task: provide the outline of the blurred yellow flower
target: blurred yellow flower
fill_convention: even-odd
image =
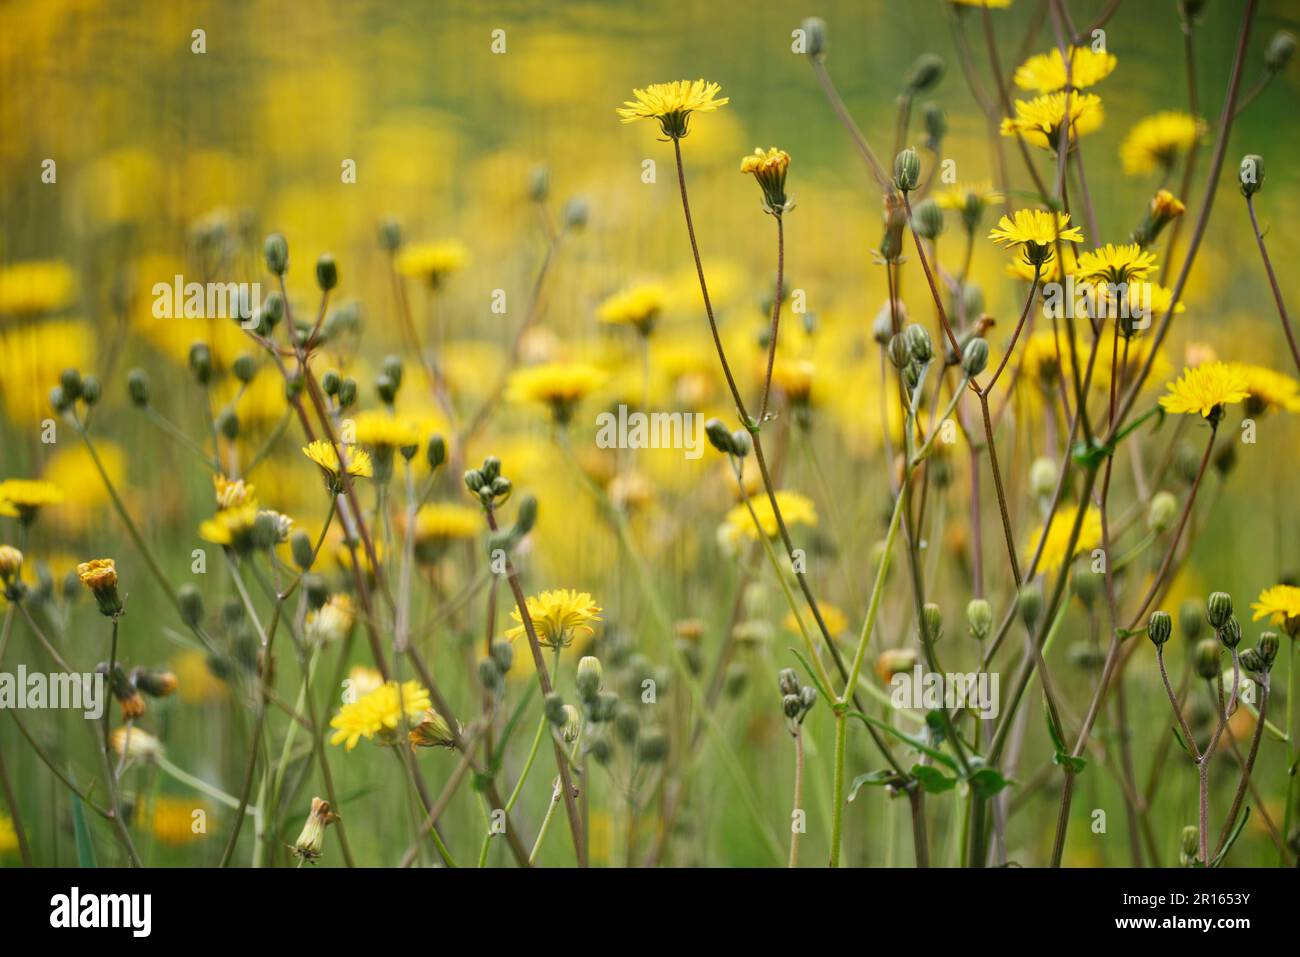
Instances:
[[[0,815],[0,854],[11,853],[19,849],[19,844],[14,824],[9,817]]]
[[[161,843],[171,846],[181,846],[201,841],[207,836],[206,821],[213,811],[206,803],[198,799],[160,795],[143,801],[139,811],[139,819]],[[200,821],[204,822],[202,826],[195,828]]]
[[[76,278],[70,266],[61,260],[21,261],[0,269],[0,318],[8,316],[27,316],[48,312],[56,312],[70,305],[76,297]]]
[[[818,608],[832,638],[842,635],[848,627],[848,619],[844,612],[836,606],[826,602],[818,602]],[[788,612],[783,621],[783,626],[792,633],[798,633],[798,623],[793,612]],[[805,625],[810,628],[815,628],[815,621],[809,608],[803,611]]]
[[[1260,594],[1258,600],[1251,605],[1254,614],[1251,620],[1256,621],[1268,617],[1271,623],[1283,626],[1289,635],[1295,636],[1300,625],[1300,588],[1291,585],[1279,584],[1265,589]]]
[[[200,538],[211,543],[232,547],[241,552],[251,544],[253,531],[258,515],[258,504],[254,499],[237,506],[220,509],[212,518],[202,521],[198,530]]]
[[[769,538],[775,537],[779,530],[770,499],[766,494],[755,494],[749,500],[748,506],[743,502],[730,510],[724,520],[724,527],[734,536],[743,536],[757,542],[759,533],[749,512],[749,506],[752,506],[763,534]],[[815,506],[810,499],[797,492],[786,490],[777,490],[774,495],[787,528],[796,525],[816,526],[818,522]]]
[[[409,680],[399,685],[394,681],[390,681],[344,705],[330,721],[330,726],[336,729],[329,743],[336,745],[344,742],[346,751],[353,750],[361,738],[372,739],[378,734],[380,744],[390,745],[398,743],[395,733],[404,716],[413,723],[418,721],[424,711],[430,707],[430,692],[416,680]]]
[[[1068,549],[1076,516],[1076,507],[1063,505],[1053,516],[1044,541],[1038,567],[1039,573],[1050,573],[1058,570],[1076,555],[1097,548],[1102,540],[1102,526],[1100,510],[1094,506],[1089,506],[1084,514],[1078,537],[1073,550]],[[1027,544],[1026,558],[1031,558],[1039,540],[1044,534],[1044,525],[1040,524],[1031,535]]]
[[[21,521],[27,523],[34,521],[41,508],[62,503],[65,497],[62,490],[49,481],[28,479],[6,479],[0,482],[0,502],[15,510]]]
[[[1176,111],[1162,111],[1138,122],[1130,131],[1119,150],[1125,172],[1132,174],[1146,173],[1158,168],[1169,169],[1179,154],[1190,150],[1207,131],[1204,120]]]
[[[1012,138],[1018,134],[1028,143],[1043,149],[1056,150],[1061,143],[1063,128],[1067,126],[1065,100],[1069,100],[1068,141],[1073,142],[1080,136],[1093,132],[1103,124],[1104,112],[1100,98],[1093,94],[1083,94],[1066,91],[1039,96],[1029,101],[1017,100],[1015,104],[1016,117],[1002,119],[1001,134]]]
[[[667,293],[662,285],[656,283],[632,286],[605,299],[597,308],[597,318],[603,323],[618,325],[630,325],[643,335],[648,335],[653,329],[657,319],[665,304]]]
[[[551,362],[517,370],[510,375],[506,397],[515,402],[533,402],[549,406],[555,421],[562,424],[568,422],[578,403],[604,385],[609,376],[596,366],[582,362]]]
[[[1233,368],[1244,372],[1246,379],[1246,387],[1249,394],[1246,403],[1246,415],[1257,415],[1270,409],[1295,412],[1300,410],[1300,382],[1287,375],[1259,365],[1235,362],[1230,364]]]
[[[382,411],[367,410],[357,414],[352,418],[353,428],[353,440],[362,445],[392,449],[419,445],[421,440],[420,429],[414,422]]]
[[[395,265],[399,273],[405,276],[422,279],[436,288],[448,274],[463,270],[470,262],[468,249],[458,240],[450,239],[441,241],[415,244],[404,247],[396,256]]]
[[[1067,83],[1066,63],[1059,48],[1054,48],[1047,53],[1032,56],[1017,68],[1013,77],[1015,84],[1021,88],[1043,94],[1052,93],[1065,87]],[[1114,70],[1117,62],[1116,56],[1104,51],[1098,52],[1089,47],[1073,47],[1070,51],[1070,62],[1069,85],[1076,90],[1083,89],[1103,80]]]

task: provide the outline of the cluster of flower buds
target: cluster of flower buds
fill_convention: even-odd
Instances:
[[[793,731],[801,725],[817,700],[817,693],[813,687],[801,685],[795,672],[789,668],[780,670],[778,677],[778,687],[782,695],[782,710]]]
[[[915,391],[923,373],[934,357],[933,345],[927,329],[915,323],[908,326],[890,339],[887,351],[890,361],[899,372],[910,396]]]
[[[1261,633],[1257,645],[1241,653],[1240,658],[1241,665],[1247,672],[1257,675],[1266,675],[1270,672],[1279,649],[1279,636],[1274,632],[1269,631]]]
[[[504,676],[512,668],[514,657],[513,643],[500,637],[492,642],[489,655],[478,662],[478,673],[480,682],[487,691],[498,694],[502,689]]]
[[[502,504],[509,498],[513,487],[511,481],[500,473],[501,465],[500,459],[494,456],[490,456],[485,459],[481,468],[468,470],[464,477],[465,484],[470,493],[478,499],[485,509],[490,511]]]
[[[50,402],[55,411],[61,414],[70,411],[75,411],[75,404],[80,401],[89,408],[98,402],[102,394],[102,387],[99,379],[92,375],[82,376],[76,368],[68,368],[61,373],[59,384],[52,388],[50,394]]]
[[[724,454],[738,458],[743,458],[748,455],[752,447],[752,442],[748,433],[743,430],[729,431],[721,420],[712,417],[706,422],[705,430],[710,442],[716,450]]]

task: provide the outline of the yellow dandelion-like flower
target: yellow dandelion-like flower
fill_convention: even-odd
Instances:
[[[817,526],[818,519],[814,505],[811,500],[799,493],[787,490],[777,490],[774,495],[787,528],[796,525]],[[743,536],[754,541],[758,540],[758,531],[755,527],[747,505],[743,502],[729,510],[724,520],[724,528],[735,537]],[[752,496],[749,500],[763,534],[769,538],[775,537],[779,531],[771,502],[766,494]]]
[[[1159,403],[1167,412],[1176,414],[1196,413],[1208,419],[1222,414],[1222,406],[1243,402],[1249,395],[1249,382],[1245,371],[1216,360],[1191,368],[1186,368],[1178,380],[1168,385],[1168,393],[1160,398]]]
[[[64,495],[60,488],[48,481],[28,479],[7,479],[0,482],[0,514],[16,514],[22,522],[27,523],[34,521],[41,508],[61,503],[64,499]]]
[[[1291,377],[1266,367],[1252,364],[1233,362],[1230,366],[1245,373],[1249,395],[1246,401],[1246,414],[1253,416],[1272,409],[1295,412],[1300,410],[1300,383]]]
[[[144,802],[138,813],[139,819],[147,825],[157,840],[169,846],[183,846],[202,840],[206,837],[206,828],[195,828],[195,821],[204,819],[212,813],[211,807],[199,799],[158,796]],[[196,819],[195,811],[203,812]]]
[[[1130,131],[1119,149],[1125,173],[1138,174],[1149,172],[1158,168],[1169,169],[1179,154],[1189,151],[1205,134],[1207,129],[1205,122],[1197,117],[1176,111],[1163,111],[1140,120]]]
[[[417,556],[427,561],[436,559],[450,541],[474,539],[480,533],[483,523],[482,510],[453,503],[431,503],[422,506],[416,514],[414,526],[414,537]]]
[[[1076,555],[1097,548],[1102,540],[1102,525],[1100,510],[1090,505],[1085,512],[1074,549],[1070,552],[1069,548],[1076,511],[1072,508],[1061,509],[1053,516],[1044,541],[1038,567],[1039,572],[1055,572]],[[1044,535],[1044,526],[1040,524],[1030,537],[1026,548],[1027,559],[1032,556],[1039,540]]]
[[[1016,117],[1002,119],[1001,132],[1003,136],[1013,137],[1018,134],[1028,143],[1043,149],[1056,150],[1061,143],[1063,130],[1067,127],[1066,108],[1067,97],[1069,102],[1068,139],[1071,144],[1080,136],[1093,132],[1103,124],[1104,112],[1100,98],[1093,94],[1082,94],[1068,91],[1043,95],[1027,101],[1018,100],[1015,104]]]
[[[424,280],[434,287],[439,286],[447,275],[465,269],[470,261],[468,249],[458,240],[454,239],[406,246],[396,255],[395,266],[399,274]]]
[[[213,475],[214,492],[217,508],[222,510],[242,506],[249,502],[255,501],[254,494],[254,487],[247,485],[243,479],[232,480],[223,475]]]
[[[608,375],[596,366],[582,362],[553,362],[520,369],[510,375],[506,397],[514,402],[543,404],[549,407],[556,422],[567,423],[578,403],[608,382]]]
[[[933,197],[936,203],[941,209],[952,210],[959,214],[966,229],[971,232],[976,229],[985,210],[990,205],[1003,202],[1004,197],[1002,193],[994,189],[988,181],[957,185],[936,192]]]
[[[1268,617],[1272,624],[1282,625],[1289,635],[1295,636],[1300,629],[1300,588],[1291,585],[1279,584],[1265,589],[1261,592],[1258,600],[1250,605],[1254,613],[1252,620],[1256,621]]]
[[[650,335],[667,299],[667,291],[661,284],[642,284],[621,291],[604,300],[597,309],[597,318],[603,323],[618,325],[630,325],[643,335]]]
[[[844,612],[836,606],[829,603],[820,602],[818,606],[828,631],[833,638],[845,633],[849,624],[848,619]],[[798,634],[798,623],[793,612],[789,612],[784,618],[782,624],[790,632]],[[805,625],[811,627],[815,622],[812,615],[811,610],[805,609],[804,614]]]
[[[1078,262],[1078,274],[1080,278],[1118,285],[1143,278],[1155,268],[1156,255],[1146,251],[1136,244],[1123,244],[1117,245],[1108,243],[1103,247],[1080,254]]]
[[[816,366],[814,361],[807,359],[798,359],[778,356],[773,363],[772,382],[793,405],[807,404],[811,399],[814,385]],[[766,364],[765,360],[760,364],[765,374]]]
[[[633,89],[633,100],[625,101],[624,106],[615,110],[625,124],[644,119],[657,119],[665,136],[676,140],[688,135],[689,117],[692,112],[712,112],[729,103],[729,97],[718,98],[720,84],[699,79],[695,81],[684,80],[650,85],[644,89]]]
[[[213,673],[206,654],[196,650],[189,650],[179,654],[170,660],[170,667],[177,677],[177,695],[184,702],[198,704],[221,700],[229,695],[229,687]]]
[[[1005,9],[1011,6],[1012,0],[949,0],[949,2],[958,8],[965,7],[971,7],[993,9]]]
[[[380,744],[391,745],[399,742],[395,733],[404,716],[412,723],[418,722],[425,710],[430,708],[430,695],[428,690],[415,679],[400,684],[392,680],[343,706],[329,723],[335,730],[330,743],[335,745],[343,743],[347,751],[353,750],[361,738],[372,739],[378,736]]]
[[[421,435],[419,426],[409,420],[395,416],[383,411],[367,410],[357,414],[353,419],[353,435],[357,443],[375,448],[396,449],[420,445]]]
[[[337,449],[327,441],[317,439],[302,449],[303,453],[321,468],[329,479],[336,481],[340,474],[340,457]],[[344,452],[347,462],[347,472],[350,476],[373,478],[373,467],[369,454],[353,446],[344,446]]]
[[[1040,210],[1020,209],[1010,217],[1003,215],[995,228],[990,231],[988,238],[996,244],[1005,247],[1021,246],[1025,263],[1031,267],[1044,265],[1054,259],[1056,242],[1079,243],[1084,240],[1080,227],[1069,225],[1070,215],[1065,213],[1051,213]]]
[[[203,521],[199,527],[199,535],[203,540],[216,544],[232,547],[241,552],[251,545],[254,526],[258,515],[258,505],[256,501],[248,501],[241,505],[221,509],[211,518]]]
[[[786,195],[785,188],[790,158],[785,151],[773,147],[767,150],[756,148],[753,153],[743,157],[740,167],[740,173],[754,176],[764,194],[764,208],[771,213],[778,214],[793,207]]]
[[[72,270],[66,263],[56,260],[18,262],[0,270],[0,316],[14,315],[25,316],[61,310],[72,303],[76,295],[76,279]]]
[[[1047,53],[1032,56],[1017,68],[1013,78],[1016,85],[1023,89],[1045,94],[1060,90],[1067,85],[1067,73],[1065,60],[1057,47]],[[1087,88],[1106,78],[1114,69],[1117,63],[1115,55],[1104,51],[1098,52],[1089,47],[1073,47],[1070,52],[1069,84],[1075,90]]]
[[[364,665],[354,665],[350,671],[348,678],[350,689],[356,697],[364,696],[378,689],[384,683],[382,675],[376,668]]]
[[[549,647],[564,647],[570,644],[580,635],[591,635],[594,630],[589,623],[602,621],[599,615],[602,610],[589,593],[568,589],[558,589],[545,591],[527,598],[526,607],[540,643]],[[515,607],[510,616],[518,624],[506,630],[505,637],[513,641],[527,634],[520,611]]]

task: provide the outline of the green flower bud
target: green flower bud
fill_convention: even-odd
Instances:
[[[195,342],[190,348],[188,362],[190,370],[198,384],[205,386],[210,382],[212,370],[212,358],[210,348],[204,342]]]
[[[490,483],[500,476],[501,472],[501,462],[498,456],[489,456],[484,459],[481,470],[486,481]]]
[[[93,406],[98,402],[102,395],[102,385],[98,377],[92,375],[88,375],[83,378],[81,385],[81,398],[84,403],[89,406]]]
[[[1239,663],[1241,668],[1248,673],[1255,674],[1263,673],[1267,671],[1262,659],[1258,652],[1255,648],[1249,648],[1239,654]]]
[[[442,436],[438,435],[434,435],[430,439],[426,448],[426,459],[432,469],[436,469],[444,463],[447,457],[446,444]]]
[[[299,569],[303,571],[309,570],[314,562],[314,545],[309,535],[305,531],[299,530],[291,534],[290,542],[292,558]]]
[[[1176,498],[1170,492],[1162,491],[1152,497],[1148,511],[1147,520],[1148,525],[1152,532],[1160,534],[1170,528],[1178,512],[1178,504]]]
[[[784,715],[788,718],[794,719],[799,715],[802,710],[802,698],[797,694],[786,694],[782,700],[782,706]]]
[[[264,241],[264,255],[268,269],[273,275],[281,276],[286,272],[288,257],[287,241],[281,233],[272,233]]]
[[[70,409],[73,405],[73,401],[68,398],[62,386],[54,386],[49,393],[49,399],[51,407],[58,413],[62,414]]]
[[[468,490],[473,494],[477,494],[486,484],[484,475],[480,470],[476,469],[466,470],[464,477],[464,482]]]
[[[232,367],[232,371],[236,379],[243,384],[247,384],[252,381],[256,373],[257,368],[256,363],[253,357],[247,354],[242,354],[234,360]]]
[[[60,386],[66,399],[70,403],[74,402],[81,396],[82,382],[79,371],[73,367],[62,371],[60,378]]]
[[[594,656],[584,656],[578,663],[575,679],[575,686],[580,697],[585,701],[594,700],[600,691],[603,679],[603,670],[600,660]]]
[[[149,379],[144,370],[136,368],[131,370],[128,374],[127,379],[128,392],[131,400],[136,407],[145,407],[149,402]]]
[[[970,601],[965,609],[971,637],[981,641],[988,637],[993,623],[993,614],[990,603],[986,599],[978,598]]]
[[[394,403],[398,388],[397,384],[386,374],[381,374],[376,377],[375,384],[376,392],[381,402],[390,406]]]
[[[779,671],[778,676],[778,687],[783,695],[797,695],[801,686],[797,676],[793,669],[787,668]]]
[[[1250,197],[1261,190],[1264,179],[1264,162],[1262,156],[1255,154],[1248,154],[1242,158],[1239,168],[1239,183],[1243,196]]]
[[[550,176],[548,168],[543,165],[537,165],[530,171],[528,192],[530,200],[536,203],[543,203],[548,198],[550,187]]]
[[[635,742],[640,732],[640,718],[636,710],[630,706],[619,706],[614,716],[614,725],[615,731],[620,740],[629,746]]]
[[[818,697],[816,689],[811,686],[803,686],[800,691],[800,696],[805,716],[809,710],[816,704]]]
[[[1211,638],[1205,638],[1198,642],[1195,648],[1195,665],[1197,673],[1201,678],[1209,680],[1217,677],[1221,672],[1220,658],[1221,650],[1218,642]]]
[[[598,765],[607,765],[612,756],[612,747],[609,741],[602,737],[591,740],[587,746],[587,752]]]
[[[340,408],[347,409],[355,403],[357,396],[358,387],[356,381],[350,377],[345,377],[341,383],[338,392],[337,400]]]
[[[1019,614],[1026,625],[1032,626],[1042,612],[1043,604],[1043,597],[1041,587],[1036,581],[1027,583],[1021,587],[1019,594],[1018,607]]]
[[[1085,606],[1091,608],[1097,597],[1099,589],[1099,575],[1093,572],[1089,564],[1083,561],[1077,561],[1072,568],[1070,581],[1072,586],[1073,592]]]
[[[706,434],[710,442],[716,450],[724,454],[731,455],[735,452],[731,433],[722,421],[716,418],[711,418],[706,422],[705,427]]]
[[[219,414],[216,421],[217,427],[221,434],[229,440],[233,441],[238,437],[240,429],[238,417],[233,409],[224,409]]]
[[[1296,38],[1290,33],[1284,30],[1276,33],[1271,39],[1266,49],[1265,56],[1265,66],[1271,72],[1279,72],[1286,68],[1296,49]]]
[[[641,761],[650,764],[656,764],[664,760],[668,751],[668,739],[661,729],[653,728],[643,734],[638,744],[638,756]]]
[[[283,295],[277,290],[270,293],[263,303],[260,311],[268,332],[276,327],[283,318],[285,311],[285,301]]]
[[[821,18],[815,17],[804,18],[801,25],[806,41],[805,53],[811,60],[824,60],[827,49],[827,31],[825,22]]]
[[[1230,595],[1225,592],[1214,592],[1208,598],[1206,608],[1207,620],[1213,628],[1218,629],[1222,627],[1233,614],[1233,603]]]
[[[904,333],[910,354],[918,363],[925,364],[931,361],[933,357],[933,345],[928,331],[919,324],[912,324],[907,327]]]
[[[316,276],[318,285],[322,291],[332,290],[338,283],[338,271],[336,263],[332,255],[326,253],[319,257],[316,264]]]
[[[923,125],[927,135],[926,144],[927,148],[937,153],[948,130],[945,112],[936,103],[928,102],[923,107],[922,111]]]
[[[1150,616],[1147,628],[1148,638],[1157,646],[1163,645],[1170,639],[1172,630],[1172,617],[1165,611],[1156,611]]]
[[[535,524],[538,512],[538,501],[534,495],[526,495],[520,503],[513,531],[516,537],[523,537],[531,531]],[[502,478],[497,481],[507,481]]]
[[[944,72],[945,64],[942,58],[932,53],[923,53],[915,61],[908,76],[906,83],[906,91],[910,94],[925,92],[938,83]]]
[[[566,229],[578,230],[585,227],[589,218],[589,205],[585,198],[579,197],[572,197],[565,204],[562,210],[562,221]]]
[[[402,241],[401,225],[395,217],[387,217],[380,223],[378,231],[380,244],[383,249],[390,254],[395,252],[401,247]]]
[[[395,389],[399,389],[401,385],[403,376],[403,366],[401,358],[395,355],[388,355],[383,361],[382,368],[383,372],[392,382]]]
[[[963,373],[969,378],[973,378],[979,375],[986,367],[989,356],[989,347],[987,341],[980,337],[972,337],[963,349],[962,362]]]
[[[1181,632],[1189,642],[1195,642],[1201,635],[1204,619],[1204,611],[1200,603],[1193,599],[1189,599],[1180,606],[1179,613],[1179,624]]]
[[[567,715],[565,711],[563,698],[558,693],[552,692],[546,696],[544,704],[545,716],[549,722],[557,727],[562,727],[567,721]]]
[[[1265,671],[1270,670],[1275,660],[1279,650],[1279,637],[1275,632],[1267,631],[1260,634],[1256,649],[1264,666]]]
[[[492,642],[490,653],[492,659],[502,673],[507,673],[512,668],[514,657],[514,651],[512,643],[508,640],[499,637]]]
[[[914,148],[908,147],[897,154],[894,164],[894,184],[897,189],[906,194],[916,189],[920,178],[920,161],[919,156]]]
[[[323,374],[320,381],[321,387],[324,392],[327,396],[334,397],[338,394],[342,381],[340,374],[335,369],[330,369]]]
[[[1242,638],[1242,630],[1238,620],[1234,614],[1216,631],[1216,635],[1226,648],[1232,649],[1238,646]]]
[[[922,615],[922,633],[925,640],[931,643],[939,641],[943,634],[943,620],[941,610],[937,604],[927,603],[923,606]]]
[[[914,207],[911,222],[911,227],[915,233],[923,238],[932,240],[937,238],[943,231],[945,223],[943,212],[935,201],[927,198]]]
[[[888,356],[892,365],[897,369],[902,370],[911,362],[911,356],[909,347],[906,337],[901,333],[893,335],[890,339],[888,349]]]
[[[329,590],[328,585],[324,578],[314,573],[306,573],[302,579],[302,584],[309,606],[316,611],[323,606],[329,598]]]
[[[1197,862],[1199,853],[1199,830],[1194,824],[1183,827],[1180,840],[1180,864],[1184,867],[1191,867]]]
[[[180,587],[177,594],[180,615],[183,622],[187,627],[194,628],[202,621],[204,614],[204,604],[201,592],[195,585],[186,583]]]
[[[731,433],[731,440],[734,451],[734,455],[739,458],[743,458],[747,456],[752,448],[752,441],[748,432],[739,429]]]
[[[502,673],[494,659],[490,657],[486,657],[479,660],[478,665],[478,675],[480,683],[487,691],[497,691],[501,684]],[[548,718],[551,712],[547,711]]]

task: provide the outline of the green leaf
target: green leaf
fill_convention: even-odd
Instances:
[[[984,767],[972,773],[968,780],[973,792],[978,796],[984,798],[993,796],[1010,785],[1012,781],[1003,777],[996,769],[989,767]]]
[[[1171,729],[1176,739],[1180,746],[1187,755],[1194,760],[1197,760],[1195,755],[1183,737],[1180,730],[1177,725],[1171,725]]]
[[[936,709],[927,712],[925,716],[925,722],[929,731],[931,742],[936,745],[942,744],[946,737],[946,729],[944,723],[944,717],[942,712]]]
[[[856,776],[851,783],[846,800],[851,803],[855,798],[859,789],[864,786],[887,786],[902,783],[893,769],[881,769]]]
[[[1219,854],[1215,857],[1210,866],[1213,867],[1218,867],[1229,851],[1233,846],[1241,833],[1249,817],[1251,809],[1248,805],[1235,825],[1232,831]]]
[[[1050,708],[1045,708],[1044,712],[1050,737],[1054,746],[1054,750],[1059,754],[1068,753],[1069,749],[1064,741],[1062,733],[1053,718],[1052,713]]]
[[[917,763],[911,769],[911,773],[918,781],[925,792],[934,794],[941,793],[953,789],[957,783],[956,779],[945,775],[935,767]]]
[[[947,755],[918,738],[907,734],[889,724],[857,711],[849,711],[847,714],[897,737],[921,752],[927,754],[955,772],[957,768],[955,761]]]
[[[84,868],[96,868],[98,865],[86,818],[84,804],[79,796],[74,796],[72,808],[75,844],[78,866]],[[75,785],[75,778],[69,769],[69,776]]]
[[[1085,769],[1087,762],[1085,758],[1081,757],[1076,757],[1064,751],[1057,751],[1053,757],[1053,763],[1066,769],[1068,773],[1073,774],[1081,773]]]

